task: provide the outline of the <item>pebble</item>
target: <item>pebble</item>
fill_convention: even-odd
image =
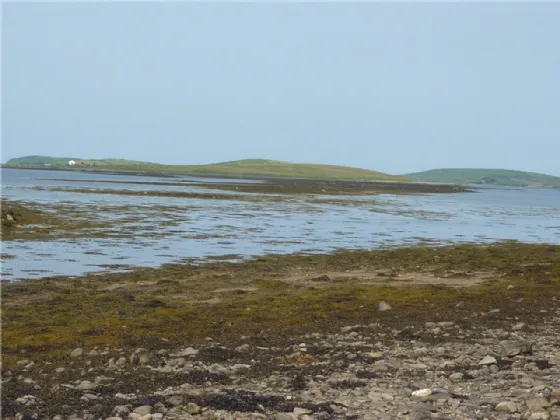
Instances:
[[[501,412],[510,413],[512,414],[517,412],[518,408],[515,402],[509,401],[505,401],[498,403],[495,408],[495,410]]]
[[[82,356],[84,352],[82,348],[76,348],[70,353],[70,357],[75,358],[80,357]]]
[[[378,310],[384,312],[382,311],[387,311],[392,309],[392,307],[387,303],[383,301],[379,302]]]
[[[412,392],[412,396],[417,397],[426,397],[432,394],[433,391],[430,389],[427,388],[418,390]]]
[[[479,363],[479,365],[486,365],[497,364],[497,359],[491,356],[485,356]]]
[[[152,408],[152,406],[148,405],[142,405],[144,406],[139,406],[134,409],[133,412],[142,416],[147,414],[151,414]]]

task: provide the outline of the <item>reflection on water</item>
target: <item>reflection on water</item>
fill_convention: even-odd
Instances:
[[[488,189],[475,193],[398,196],[392,195],[337,197],[301,195],[287,196],[285,201],[271,202],[84,194],[32,189],[36,187],[67,187],[115,189],[191,191],[211,191],[188,185],[188,181],[201,181],[195,178],[184,178],[185,186],[170,186],[91,182],[91,180],[165,182],[170,180],[140,176],[120,176],[67,172],[2,169],[2,196],[23,201],[43,203],[76,202],[92,211],[100,206],[114,208],[103,216],[118,219],[120,226],[113,233],[115,237],[58,239],[54,241],[7,241],[2,244],[2,253],[16,257],[2,261],[2,275],[4,279],[37,278],[54,274],[75,275],[90,271],[125,269],[130,266],[155,266],[165,263],[230,255],[239,258],[275,253],[310,252],[327,252],[343,248],[370,248],[431,242],[442,243],[505,240],[511,239],[527,242],[560,243],[560,190]],[[153,206],[165,206],[165,212],[150,211]],[[214,183],[228,180],[211,179]],[[210,190],[217,195],[224,191]]]

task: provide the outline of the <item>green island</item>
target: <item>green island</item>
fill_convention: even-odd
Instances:
[[[560,188],[560,177],[537,173],[514,170],[494,169],[462,169],[450,168],[448,169],[435,169],[422,172],[405,174],[401,176],[414,181],[423,182],[446,183],[464,185],[472,185],[504,186],[519,187],[548,188]]]
[[[471,169],[449,168],[436,169],[420,172],[394,175],[372,170],[343,166],[308,163],[295,163],[264,159],[248,159],[201,165],[171,165],[114,158],[98,159],[84,159],[80,158],[31,155],[8,160],[2,167],[13,168],[68,170],[78,171],[169,176],[182,176],[189,175],[205,177],[220,177],[258,179],[293,179],[389,182],[435,183],[461,185],[502,186],[542,188],[560,188],[560,177],[525,171],[499,169]]]
[[[332,165],[294,163],[262,159],[248,159],[204,165],[168,165],[119,159],[91,159],[65,158],[41,156],[27,156],[9,160],[3,167],[38,168],[100,171],[116,171],[168,175],[191,175],[241,177],[306,179],[379,181],[407,181],[404,178],[370,170]],[[71,160],[74,164],[68,165]]]

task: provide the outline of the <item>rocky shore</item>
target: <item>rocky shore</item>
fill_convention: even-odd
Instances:
[[[473,320],[480,320],[478,327],[464,328],[461,321],[427,322],[420,328],[387,329],[379,324],[344,326],[339,332],[327,334],[313,333],[287,340],[284,346],[268,347],[265,339],[241,337],[244,344],[232,347],[208,337],[203,344],[170,350],[163,341],[160,350],[136,349],[132,352],[113,348],[77,348],[70,353],[63,364],[39,363],[22,357],[15,368],[3,372],[3,418],[20,420],[43,419],[64,420],[124,419],[145,420],[186,419],[271,419],[279,420],[309,419],[560,419],[560,304],[556,309],[543,312],[542,322],[532,326],[509,318],[510,328],[484,329],[484,319],[500,317],[500,310],[472,314]]]

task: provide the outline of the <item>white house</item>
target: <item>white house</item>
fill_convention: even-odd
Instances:
[[[71,166],[76,164],[76,163],[74,160],[70,160],[68,163],[68,165],[72,165]]]

